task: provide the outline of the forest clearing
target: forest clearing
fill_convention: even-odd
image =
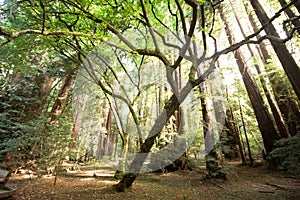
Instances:
[[[119,182],[113,178],[114,171],[101,165],[85,166],[81,166],[79,171],[60,172],[55,186],[53,185],[55,177],[53,176],[38,178],[29,178],[29,175],[21,174],[13,175],[8,183],[9,186],[18,189],[14,196],[11,200],[33,200],[37,199],[44,200],[61,200],[66,199],[70,200],[95,199],[122,199],[177,200],[215,200],[237,200],[241,199],[246,200],[296,200],[300,198],[300,178],[299,174],[276,172],[268,170],[264,166],[254,167],[243,165],[239,162],[226,163],[226,169],[228,177],[227,181],[218,179],[214,180],[208,179],[204,179],[205,171],[205,164],[196,171],[181,171],[166,173],[154,173],[143,174],[139,176],[132,189],[126,193],[119,193],[114,190],[113,186]]]
[[[299,199],[300,139],[300,0],[0,0],[0,198],[13,195],[13,199],[202,199]]]

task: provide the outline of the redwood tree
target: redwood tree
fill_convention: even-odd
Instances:
[[[298,132],[297,127],[300,127],[300,115],[299,108],[295,102],[293,98],[292,91],[287,90],[287,84],[291,83],[283,80],[280,76],[279,72],[274,70],[274,68],[270,66],[270,62],[272,58],[264,41],[259,44],[259,52],[262,59],[265,65],[265,67],[275,99],[280,110],[283,116],[284,120],[288,127],[288,131],[292,137],[294,135]],[[244,4],[245,8],[248,14],[249,20],[254,31],[257,32],[259,29],[251,12],[249,12],[248,7]],[[256,36],[259,38],[261,35]]]
[[[266,108],[262,97],[252,75],[251,74],[247,66],[242,52],[239,49],[234,52],[234,56],[240,72],[241,72],[242,78],[244,83],[254,111],[263,140],[265,148],[267,153],[271,151],[274,141],[278,139],[278,136],[270,116]],[[220,10],[220,14],[223,21],[225,25],[226,34],[227,34],[230,45],[234,45],[234,35],[229,25],[228,20],[221,8]]]
[[[270,42],[283,67],[283,68],[287,75],[299,100],[300,100],[300,70],[297,64],[284,43],[271,39]],[[252,6],[259,20],[263,25],[267,24],[267,25],[264,29],[267,34],[280,38],[273,24],[268,22],[270,21],[270,20],[265,11],[261,5],[258,0],[250,0]],[[295,2],[295,0],[294,1],[291,2]]]

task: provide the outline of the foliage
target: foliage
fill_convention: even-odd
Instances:
[[[16,81],[7,85],[6,87],[2,89],[0,98],[1,98],[0,108],[1,110],[0,126],[1,152],[1,161],[4,161],[5,157],[9,157],[8,159],[15,163],[14,158],[10,158],[11,156],[15,156],[25,160],[27,156],[25,153],[23,156],[21,152],[29,150],[28,145],[36,142],[34,138],[28,137],[30,133],[35,133],[37,126],[34,125],[33,120],[34,113],[28,114],[34,110],[29,110],[31,105],[36,105],[36,109],[40,106],[40,101],[38,97],[38,86],[34,82],[30,80],[33,76],[27,75],[19,79],[15,78]]]
[[[275,144],[274,150],[271,151],[268,160],[270,161],[269,164],[270,168],[286,171],[300,171],[300,133],[299,133],[293,137],[281,139]]]
[[[43,167],[53,165],[64,158],[70,151],[68,147],[72,141],[71,136],[73,124],[72,119],[72,113],[69,111],[59,117],[59,123],[49,124],[49,118],[47,113],[47,109],[43,111],[43,104],[40,99],[40,88],[38,79],[36,75],[28,74],[26,75],[18,75],[21,77],[17,78],[1,90],[0,97],[1,101],[0,106],[1,111],[0,118],[0,159],[2,167],[6,167],[14,169],[20,167]]]
[[[223,1],[188,0],[168,1],[157,0],[145,1],[130,1],[113,0],[83,1],[64,0],[58,1],[44,0],[42,1],[11,1],[5,13],[5,20],[0,23],[0,45],[7,44],[0,51],[1,71],[7,75],[0,79],[0,84],[8,86],[2,88],[0,108],[2,112],[0,116],[1,129],[0,136],[0,161],[9,161],[14,165],[26,165],[30,163],[42,166],[49,165],[55,165],[63,159],[70,151],[69,145],[73,143],[71,136],[73,125],[70,109],[60,116],[57,123],[49,123],[48,113],[39,97],[39,88],[34,76],[18,80],[10,85],[6,79],[12,71],[14,75],[47,72],[53,75],[58,73],[55,68],[57,63],[50,62],[60,55],[67,57],[70,62],[78,64],[91,55],[87,53],[101,44],[99,51],[104,55],[111,57],[117,53],[119,61],[114,66],[115,58],[102,73],[103,66],[99,68],[101,72],[100,77],[96,77],[96,82],[104,92],[106,88],[113,90],[117,81],[120,86],[119,90],[124,90],[123,85],[129,86],[128,82],[119,83],[122,78],[120,71],[124,70],[123,76],[130,76],[128,81],[138,88],[138,92],[135,99],[125,98],[133,119],[126,115],[126,122],[133,121],[136,126],[147,127],[151,125],[152,111],[157,116],[164,103],[169,116],[173,115],[172,105],[177,105],[177,100],[170,100],[160,99],[161,94],[168,98],[167,93],[154,95],[159,91],[163,92],[164,86],[156,82],[147,84],[140,81],[135,85],[132,80],[139,76],[142,68],[138,67],[131,69],[132,65],[148,61],[155,64],[160,63],[172,68],[172,72],[182,67],[183,76],[195,87],[196,69],[199,64],[193,58],[203,57],[198,51],[196,43],[203,44],[203,48],[208,51],[203,54],[207,61],[215,62],[221,54],[226,54],[249,42],[250,37],[242,43],[230,47],[225,51],[215,52],[210,55],[205,43],[216,39],[210,34],[214,34],[215,16],[218,3]],[[240,92],[241,84],[236,86],[238,95],[234,96],[232,103],[234,119],[240,119],[239,107],[243,106],[244,120],[247,126],[247,132],[258,134],[255,117],[245,91]],[[170,142],[166,137],[171,135],[161,133],[164,125],[158,122],[153,125],[154,131],[141,150],[148,154],[156,136],[162,146]],[[93,115],[97,123],[99,120],[100,112],[104,110],[101,106],[102,100],[97,106],[86,109],[88,115]],[[218,169],[217,160],[207,156],[207,163],[213,171],[209,173],[213,175]],[[198,152],[203,146],[198,137],[190,152]],[[255,147],[256,135],[252,134],[250,145]],[[150,109],[155,99],[158,106],[158,110]],[[236,120],[238,129],[245,125],[240,120]],[[136,132],[135,128],[128,126],[128,132]],[[121,61],[131,67],[120,67]],[[57,93],[49,93],[48,100],[52,98]],[[246,99],[238,106],[236,99],[240,102],[240,98]],[[61,71],[67,71],[68,67],[62,66]],[[149,66],[152,75],[154,70],[153,66]],[[84,128],[85,134],[92,131]],[[164,78],[171,79],[168,75],[163,74]],[[196,123],[201,121],[192,116]],[[139,135],[141,142],[145,135]],[[106,95],[114,96],[107,90]],[[134,93],[128,89],[127,94]],[[114,50],[109,54],[108,49]],[[216,154],[210,157],[215,158]]]

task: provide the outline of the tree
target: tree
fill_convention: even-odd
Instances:
[[[296,16],[290,8],[287,8],[285,11],[289,18],[290,18],[291,22],[294,26],[295,27],[300,27],[300,23],[299,19],[296,18]],[[279,0],[280,5],[283,7],[285,7],[287,4],[285,0]],[[297,31],[300,35],[300,29],[297,29]],[[295,2],[295,6],[296,4],[298,2]],[[299,5],[299,2],[298,3]]]
[[[206,54],[207,35],[213,40],[212,31],[214,27],[214,14],[219,2],[187,0],[171,2],[159,1],[128,1],[124,2],[112,1],[101,1],[97,2],[64,0],[58,1],[21,1],[15,2],[10,11],[10,21],[14,29],[7,25],[0,26],[1,42],[1,47],[28,35],[36,35],[40,38],[47,37],[50,44],[62,54],[72,60],[82,60],[76,56],[78,52],[83,57],[87,57],[89,51],[100,44],[104,44],[110,48],[134,57],[153,59],[162,64],[165,75],[173,92],[164,104],[164,112],[160,113],[149,133],[149,137],[140,144],[140,152],[129,166],[135,171],[126,173],[117,186],[118,190],[123,191],[130,187],[138,175],[143,163],[160,133],[169,119],[192,90],[205,80],[214,68],[214,64],[220,55],[231,52],[248,43],[258,43],[271,37],[262,37],[257,40],[251,40],[263,30],[262,29],[250,35],[243,40],[219,51],[215,50],[210,56]],[[181,64],[186,74],[187,82],[180,91],[176,91],[176,83],[174,79],[174,74]],[[100,80],[94,79],[104,93],[113,96],[109,83],[109,76]],[[196,70],[203,61],[208,61],[212,64],[202,76],[196,77]],[[195,40],[204,45],[204,53],[194,48]],[[118,96],[117,98],[125,103],[128,108],[132,108],[131,102],[123,96]],[[130,113],[135,120],[135,124],[139,124],[138,113],[134,110]],[[129,31],[139,33],[138,41],[130,36]],[[208,20],[212,25],[209,33],[204,25]],[[114,69],[109,69],[112,78],[116,80],[120,77],[113,75]],[[211,13],[212,19],[205,18],[205,12]],[[199,15],[202,26],[198,23]],[[269,22],[276,19],[276,14]],[[168,37],[176,39],[170,41]],[[203,36],[200,40],[199,34]],[[173,54],[172,59],[169,54]],[[279,13],[284,11],[280,9]]]
[[[259,74],[259,79],[262,86],[264,92],[266,96],[276,123],[278,129],[281,137],[288,137],[289,135],[289,133],[285,123],[282,117],[281,113],[274,100],[270,90],[269,89],[265,80],[266,77],[263,77],[259,64],[256,62],[255,61],[254,66],[256,69],[258,76]],[[237,16],[236,12],[233,7],[232,2],[230,2],[231,6],[232,7],[235,19],[240,29],[243,36],[244,37],[246,37],[245,31],[244,31],[242,26]],[[254,59],[255,59],[255,55],[249,44],[246,45],[251,57]]]
[[[213,130],[213,124],[211,108],[210,107],[208,98],[204,96],[203,95],[200,99],[202,111],[202,116],[204,124],[203,127],[203,132],[205,147],[206,157],[205,155],[206,165],[206,170],[207,172],[206,177],[209,178],[217,178],[226,179],[226,174],[221,170],[222,168],[220,165],[218,160],[220,159],[218,155],[219,154],[219,150],[215,145],[215,134],[219,134],[217,130]],[[201,94],[207,94],[207,87],[204,83],[199,86]]]
[[[284,44],[280,42],[274,40],[270,40],[271,44],[283,67],[289,79],[298,98],[299,101],[300,99],[300,79],[298,78],[300,75],[300,70],[294,59]],[[272,24],[269,23],[270,20],[263,8],[260,4],[258,0],[251,0],[250,2],[257,16],[261,23],[262,24],[267,24],[264,30],[265,30],[267,34],[274,36],[278,38],[279,38],[279,36],[275,28]],[[285,8],[291,4],[292,2],[296,2],[297,1],[292,1],[291,3],[284,7]]]
[[[291,91],[292,87],[288,81],[280,76],[281,72],[272,67],[273,63],[271,61],[273,60],[264,41],[259,44],[259,52],[264,64],[271,86],[272,90],[278,106],[283,116],[284,120],[288,127],[288,131],[293,137],[297,132],[297,127],[299,126],[298,121],[299,123],[300,117],[299,109],[297,106],[293,97],[293,91]],[[248,14],[249,20],[251,24],[253,29],[256,33],[259,29],[255,21],[254,16],[249,11],[248,7],[244,4],[246,10]]]
[[[237,50],[234,54],[239,70],[242,75],[243,80],[249,97],[256,116],[257,121],[263,138],[265,148],[267,153],[271,152],[274,141],[278,139],[278,136],[272,121],[268,112],[264,104],[262,97],[256,84],[249,70],[246,66],[245,59],[240,50]],[[234,39],[233,32],[228,25],[228,21],[222,9],[220,9],[220,14],[223,21],[224,21],[226,33],[227,34],[230,45],[234,45]]]

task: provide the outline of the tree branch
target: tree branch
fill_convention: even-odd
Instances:
[[[149,31],[151,36],[155,47],[155,51],[160,52],[160,50],[155,34],[153,30],[153,28],[150,22],[147,11],[146,7],[145,2],[144,0],[140,0],[141,6],[142,6],[143,16],[146,21],[147,27],[148,25]]]
[[[45,28],[46,14],[45,8],[44,4],[42,0],[39,0],[41,8],[42,8],[42,26],[41,33],[44,33]]]
[[[205,27],[206,26],[205,23],[205,18],[204,9],[204,5],[202,5],[204,4],[200,5],[201,19],[201,28],[203,44],[204,50],[205,52],[207,49],[207,44],[206,40]]]
[[[187,35],[187,30],[186,23],[183,10],[178,0],[175,0],[176,5],[179,11],[181,22],[184,35]]]
[[[176,69],[179,65],[183,59],[185,54],[189,47],[191,40],[191,39],[193,36],[197,22],[198,12],[198,4],[196,1],[192,0],[185,0],[186,3],[191,6],[193,10],[192,19],[188,34],[187,35],[185,43],[182,48],[177,59],[173,65],[169,67]]]
[[[264,40],[266,39],[278,41],[276,42],[287,42],[292,37],[294,33],[298,28],[299,27],[294,27],[288,35],[287,38],[283,39],[270,35],[266,35],[261,37],[257,40],[251,40],[251,38],[258,36],[263,30],[277,18],[278,18],[283,11],[295,3],[293,2],[296,2],[296,0],[293,0],[288,4],[280,9],[279,11],[274,14],[272,18],[270,18],[269,22],[265,24],[258,30],[252,34],[251,34],[241,41],[232,45],[231,46],[220,51],[215,52],[213,55],[207,58],[204,59],[206,60],[210,60],[210,59],[218,57],[223,54],[227,54],[228,53],[236,50],[242,46],[246,44],[258,44]]]
[[[177,14],[172,12],[171,5],[170,4],[170,0],[168,0],[168,10],[170,14],[174,17],[175,17],[176,24],[175,25],[175,29],[177,34],[178,34],[179,24],[178,25],[179,22]]]

